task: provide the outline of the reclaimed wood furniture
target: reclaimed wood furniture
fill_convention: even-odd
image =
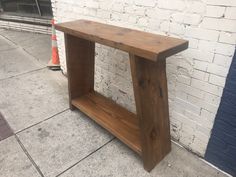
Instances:
[[[166,72],[166,58],[179,52],[185,50],[188,46],[188,42],[184,40],[158,35],[148,33],[85,20],[79,20],[75,21],[56,24],[56,29],[65,32],[65,41],[69,88],[69,103],[72,110],[76,108],[79,109],[139,154],[141,155],[144,163],[144,167],[147,171],[151,171],[158,162],[162,160],[171,149],[170,130],[169,125],[168,98]],[[131,70],[134,90],[137,114],[134,114],[98,93],[94,91],[94,72],[95,50],[95,42],[122,50],[128,52],[130,57]]]

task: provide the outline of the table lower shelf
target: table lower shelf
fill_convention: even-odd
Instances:
[[[124,108],[118,105],[114,102],[107,98],[96,92],[91,92],[87,94],[78,98],[72,100],[72,104],[83,112],[100,125],[106,129],[136,152],[141,155],[141,151],[140,132],[138,120],[135,114],[130,112]]]

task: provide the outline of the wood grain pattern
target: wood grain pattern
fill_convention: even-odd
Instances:
[[[91,92],[83,96],[76,98],[72,100],[72,104],[83,112],[95,121],[100,125],[105,128],[122,141],[135,151],[140,154],[141,154],[141,149],[140,136],[139,125],[138,120],[134,114],[128,111],[114,102],[108,99],[100,94],[95,92]]]
[[[69,99],[70,109],[74,109],[73,105],[71,104],[71,100],[78,97],[88,93],[94,89],[94,65],[95,59],[94,61],[95,49],[95,43],[84,39],[78,38],[68,34],[65,34],[66,59],[67,67],[68,82],[69,94]]]
[[[118,27],[110,25],[100,23],[86,20],[78,20],[76,21],[68,22],[55,25],[56,29],[80,38],[82,38],[109,46],[126,51],[149,60],[156,61],[159,57],[164,58],[162,57],[167,57],[177,53],[187,48],[188,46],[188,41],[182,40],[183,39],[171,38],[166,36],[158,35],[131,29]]]
[[[130,60],[134,91],[136,105],[137,115],[139,119],[140,125],[141,138],[142,156],[144,164],[144,168],[148,171],[152,170],[158,162],[160,162],[171,149],[170,132],[169,122],[168,99],[167,86],[166,73],[165,69],[166,69],[165,59],[159,59],[158,62],[151,62],[140,57],[130,54]]]

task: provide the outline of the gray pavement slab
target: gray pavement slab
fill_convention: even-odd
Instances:
[[[68,108],[68,101],[67,80],[60,72],[56,72],[50,71],[47,68],[32,72],[8,79],[0,81],[0,109],[5,118],[15,133],[28,127],[33,125],[54,115]]]
[[[0,176],[3,177],[40,177],[39,173],[37,171],[28,158],[21,148],[14,136],[13,136],[1,141],[0,142]]]
[[[31,56],[30,56],[24,51],[20,48],[12,48],[14,49],[0,51],[0,80],[3,79],[5,79],[14,76],[31,71],[36,70],[40,68],[45,67],[43,65],[38,62]]]
[[[67,169],[91,153],[99,148],[106,143],[110,141],[113,137],[106,131],[102,128],[96,124],[86,116],[78,111],[72,111],[74,112],[68,110],[58,115],[35,126],[21,132],[17,135],[24,146],[40,169],[44,175],[48,177],[55,176]]]
[[[10,50],[13,49],[17,48],[17,46],[12,44],[9,40],[5,39],[4,37],[0,35],[0,55],[2,51]],[[1,35],[1,30],[0,33]]]
[[[223,174],[217,170],[211,167],[192,154],[188,152],[180,147],[172,143],[172,149],[171,153],[152,170],[150,174],[143,169],[141,158],[118,140],[114,140],[102,148],[61,175],[60,177],[78,177],[82,176],[91,177],[227,177]]]
[[[29,32],[16,31],[10,30],[2,30],[4,31],[0,31],[0,35],[1,35],[13,42],[17,45],[21,47],[27,52],[31,55],[35,57],[39,62],[45,65],[48,63],[51,58],[51,39],[50,35],[33,33]]]

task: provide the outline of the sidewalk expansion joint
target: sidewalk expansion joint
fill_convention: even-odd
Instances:
[[[66,111],[70,109],[68,108],[66,109],[64,109],[64,110],[57,113],[43,120],[32,125],[30,125],[30,126],[16,132],[15,133],[16,135],[28,129],[33,127],[46,121],[51,119],[60,114],[65,112]]]
[[[115,137],[113,137],[113,138],[98,148],[83,158],[68,168],[57,175],[55,176],[58,177],[60,176],[67,171],[80,163],[86,159],[90,156],[95,153],[99,150],[101,149],[110,143],[117,138]]]
[[[47,68],[46,66],[38,69],[37,69],[29,71],[14,75],[15,76],[11,76],[6,78],[0,79],[0,81],[2,81],[10,79],[21,76],[31,73],[39,71]]]
[[[24,48],[16,43],[16,42],[13,41],[9,38],[5,36],[0,34],[0,36],[1,36],[6,40],[7,40],[13,44],[11,45],[13,45],[17,48],[19,48],[23,50],[25,52],[36,60],[39,61],[40,59],[36,57],[31,54],[26,50],[24,49],[26,48]]]
[[[20,140],[16,134],[15,137],[16,139],[23,151],[26,155],[32,164],[36,169],[40,175],[41,177],[45,177],[44,176],[42,172],[38,166],[34,161],[33,159],[28,152]]]

